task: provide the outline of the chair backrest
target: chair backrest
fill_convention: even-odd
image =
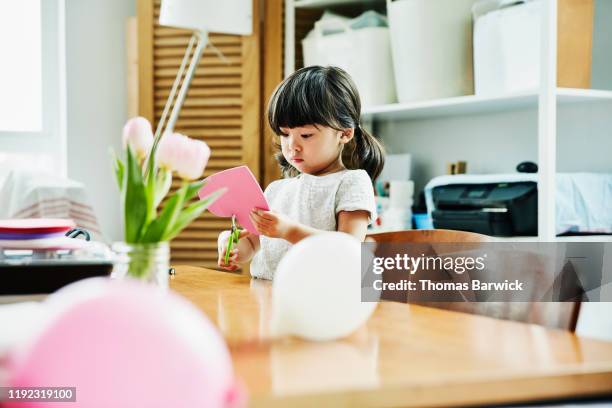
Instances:
[[[495,239],[489,236],[470,232],[452,230],[438,229],[433,230],[411,230],[387,232],[373,233],[367,235],[366,239],[372,240],[378,242],[401,242],[424,243],[472,243],[489,242]]]
[[[422,305],[510,320],[532,323],[574,331],[578,317],[580,302],[447,302],[412,302],[406,292],[405,296],[391,300],[405,301]],[[433,249],[437,243],[477,244],[481,243],[494,242],[496,238],[485,235],[470,232],[438,229],[439,230],[413,230],[373,233],[366,235],[366,242],[387,243],[407,243],[432,244]]]

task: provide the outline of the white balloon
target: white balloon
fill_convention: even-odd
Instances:
[[[361,243],[350,235],[338,232],[331,232],[311,236],[299,242],[290,249],[280,262],[274,277],[272,299],[273,300],[271,330],[274,335],[294,335],[311,340],[331,340],[349,335],[366,321],[375,309],[377,302],[361,302]]]

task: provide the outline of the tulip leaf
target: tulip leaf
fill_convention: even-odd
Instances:
[[[186,192],[185,199],[186,202],[192,199],[202,187],[205,183],[205,181],[197,181],[189,184],[188,188]]]
[[[110,152],[113,163],[113,167],[116,179],[116,181],[120,191],[124,190],[123,189],[123,184],[122,186],[124,176],[125,166],[123,162],[116,156],[115,152],[111,149]]]
[[[154,208],[156,209],[167,194],[170,189],[172,182],[172,173],[162,168],[161,167],[156,178],[155,195]]]
[[[127,152],[127,164],[124,176],[125,180],[124,185],[123,195],[125,223],[125,238],[126,242],[131,243],[137,242],[142,228],[146,221],[147,213],[147,205],[145,188],[140,167],[137,160],[134,156],[130,147],[128,145]]]
[[[149,157],[149,161],[147,163],[148,171],[145,171],[146,176],[145,177],[146,185],[145,189],[146,193],[147,215],[146,220],[147,224],[151,223],[155,219],[156,213],[156,209],[155,200],[157,171],[154,167],[153,159]]]
[[[151,222],[147,227],[140,242],[147,243],[164,241],[163,237],[166,231],[175,221],[179,215],[185,199],[185,194],[188,189],[188,185],[184,184],[167,200],[166,204],[158,217]]]
[[[224,188],[212,193],[206,197],[189,205],[183,209],[174,223],[167,231],[162,238],[162,241],[167,241],[172,239],[177,235],[215,201],[228,190]]]

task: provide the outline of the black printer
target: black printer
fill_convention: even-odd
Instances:
[[[537,236],[537,217],[538,205],[536,181],[521,181],[479,182],[462,183],[467,176],[457,177],[457,181],[435,186],[426,193],[430,195],[428,204],[434,204],[431,212],[434,228],[469,231],[494,236]]]

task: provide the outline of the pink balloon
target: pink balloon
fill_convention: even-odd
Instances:
[[[53,402],[53,407],[225,407],[244,405],[245,400],[243,394],[234,377],[230,355],[223,339],[208,319],[192,304],[175,294],[135,282],[119,282],[93,278],[72,284],[50,297],[46,305],[58,313],[31,343],[9,355],[8,385],[12,387],[76,387],[76,402]],[[17,402],[6,407],[49,407],[49,402]]]

